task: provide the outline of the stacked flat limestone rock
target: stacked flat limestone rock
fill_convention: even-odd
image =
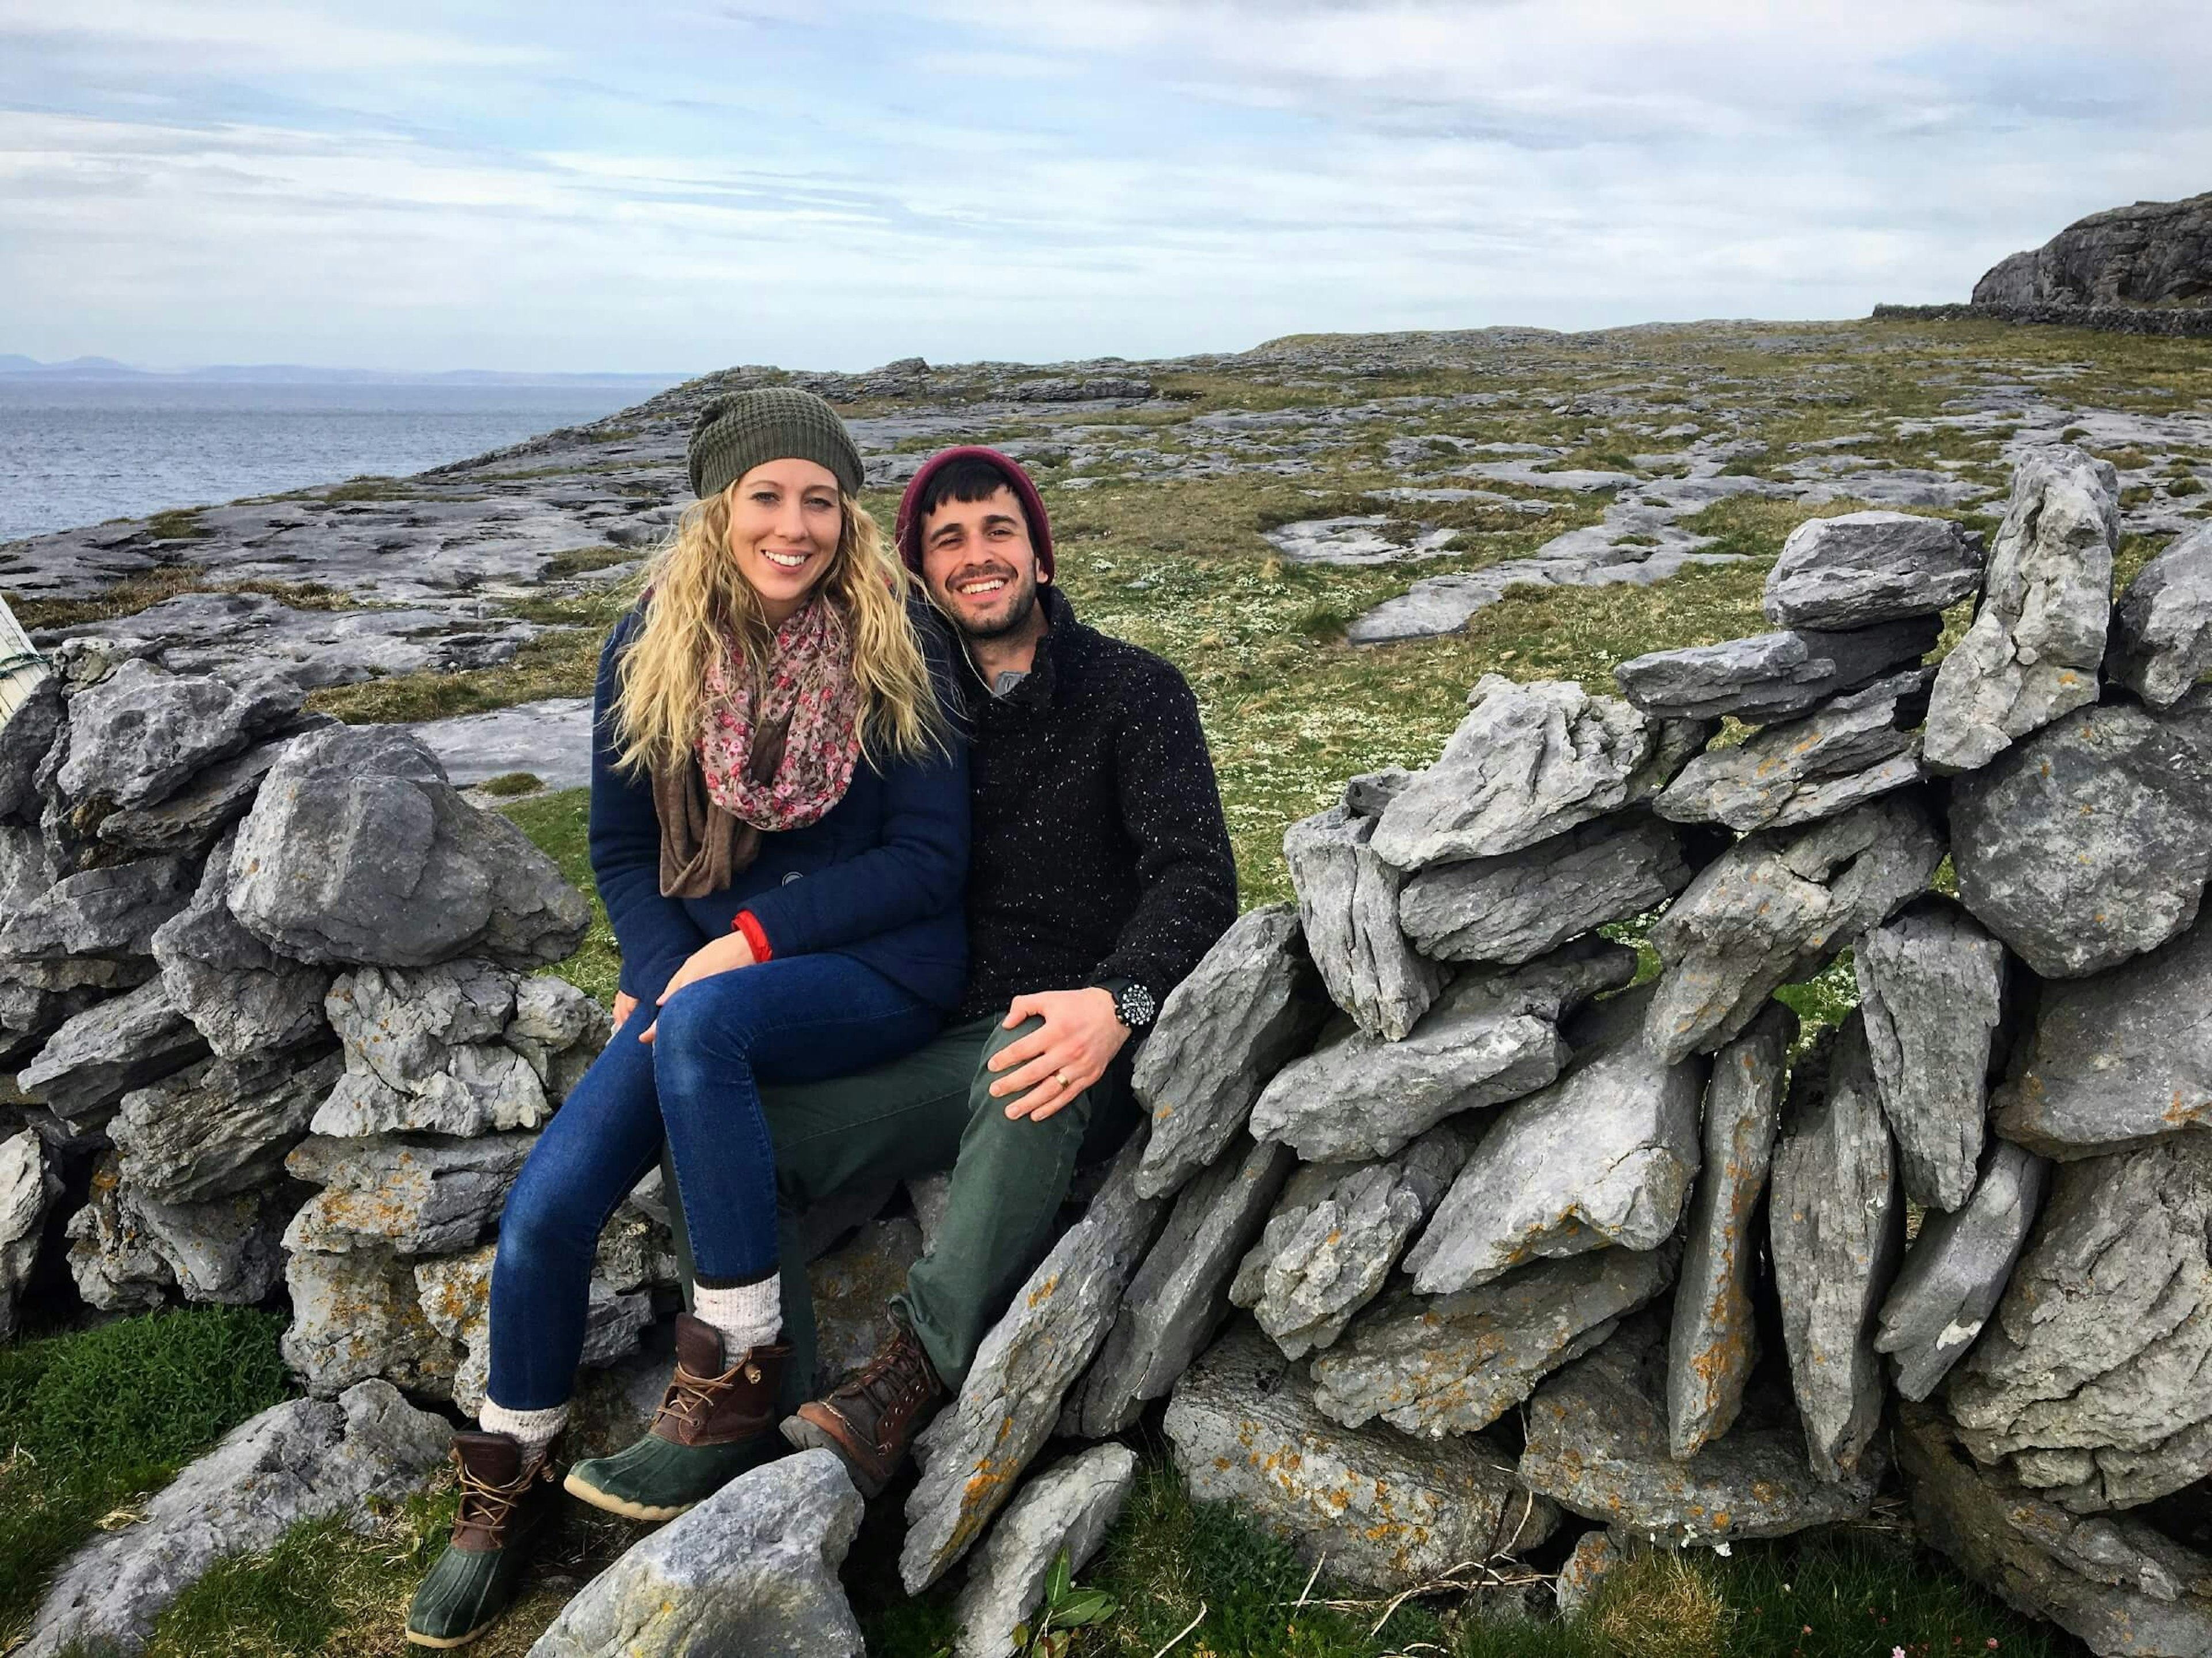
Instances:
[[[1901,1468],[1928,1537],[2002,1593],[2111,1653],[2212,1651],[2212,1569],[2166,1518],[2211,1491],[2212,1197],[2212,927],[2195,925],[2212,853],[2212,537],[2175,544],[2114,615],[2117,483],[2110,466],[2067,447],[2028,457],[1994,543],[1943,519],[1875,511],[1812,522],[1792,535],[1766,586],[1771,635],[1624,663],[1619,698],[1487,677],[1434,765],[1362,778],[1285,841],[1297,902],[1247,914],[1165,1005],[1134,1078],[1152,1121],[988,1339],[961,1395],[925,1434],[902,1568],[916,1591],[975,1546],[1050,1438],[1107,1439],[1162,1398],[1177,1465],[1194,1497],[1231,1500],[1338,1577],[1389,1590],[1541,1544],[1572,1515],[1678,1545],[1766,1537],[1861,1516]],[[1808,1039],[1776,992],[1825,974],[1849,953],[1858,1008]],[[1938,667],[1922,665],[1948,609],[1980,594],[1972,625]]]

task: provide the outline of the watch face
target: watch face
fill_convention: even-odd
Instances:
[[[1119,1015],[1125,1025],[1133,1029],[1144,1028],[1152,1023],[1156,1014],[1156,1007],[1150,990],[1142,984],[1130,984],[1122,990],[1117,1002]]]

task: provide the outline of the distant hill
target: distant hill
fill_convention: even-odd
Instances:
[[[2142,202],[2094,214],[2074,222],[2040,247],[2011,255],[1985,273],[1972,290],[1974,303],[2014,307],[2062,306],[2195,307],[2212,306],[2212,191],[2175,202]]]
[[[19,354],[0,354],[0,380],[65,380],[286,385],[447,385],[498,386],[611,386],[656,390],[691,377],[684,374],[596,373],[592,374],[525,373],[467,369],[438,372],[406,373],[285,364],[218,365],[175,372],[148,371],[106,357],[84,356],[46,363]]]

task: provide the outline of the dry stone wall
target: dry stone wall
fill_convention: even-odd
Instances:
[[[1622,664],[1619,695],[1487,677],[1434,765],[1362,778],[1286,838],[1297,902],[1245,915],[1165,1005],[1134,1078],[1151,1121],[1098,1180],[921,1442],[901,1570],[915,1592],[969,1560],[961,1652],[995,1651],[1061,1524],[1094,1535],[1131,1473],[1110,1442],[1156,1407],[1191,1491],[1233,1502],[1336,1576],[1394,1592],[1473,1560],[1559,1553],[1578,1522],[1694,1546],[1851,1520],[1901,1482],[1930,1541],[2002,1594],[2111,1654],[2212,1650],[2212,1560],[2177,1516],[2212,1495],[2212,931],[2197,915],[2212,858],[2212,537],[2177,543],[2115,613],[2112,469],[2065,448],[2029,458],[1990,546],[1940,520],[1864,512],[1802,527],[1768,579],[1768,635]],[[79,641],[0,745],[0,1319],[65,1236],[80,1293],[101,1308],[289,1296],[289,1357],[318,1398],[378,1380],[468,1408],[482,1395],[485,1291],[500,1207],[533,1138],[607,1037],[604,1013],[538,967],[574,947],[585,906],[507,823],[468,804],[413,738],[303,720],[295,694],[112,657]],[[617,1359],[667,1304],[671,1242],[649,1181],[609,1227],[593,1285],[588,1357]],[[943,1193],[926,1182],[815,1280],[866,1318],[927,1242]],[[1849,1018],[1808,1032],[1777,995],[1850,952],[1860,998]],[[704,1521],[636,1567],[672,1583],[721,1546]],[[628,1617],[620,1582],[562,1626],[579,1651]],[[832,1566],[850,1524],[836,1479],[809,1497]],[[1980,593],[1966,644],[1923,667],[1942,610]],[[884,1191],[818,1227],[823,1243],[884,1209]]]

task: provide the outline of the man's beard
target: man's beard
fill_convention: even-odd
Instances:
[[[1020,592],[1001,619],[980,626],[954,612],[956,624],[967,638],[981,641],[994,640],[1017,631],[1026,626],[1034,612],[1038,600],[1038,586],[1033,580]]]

